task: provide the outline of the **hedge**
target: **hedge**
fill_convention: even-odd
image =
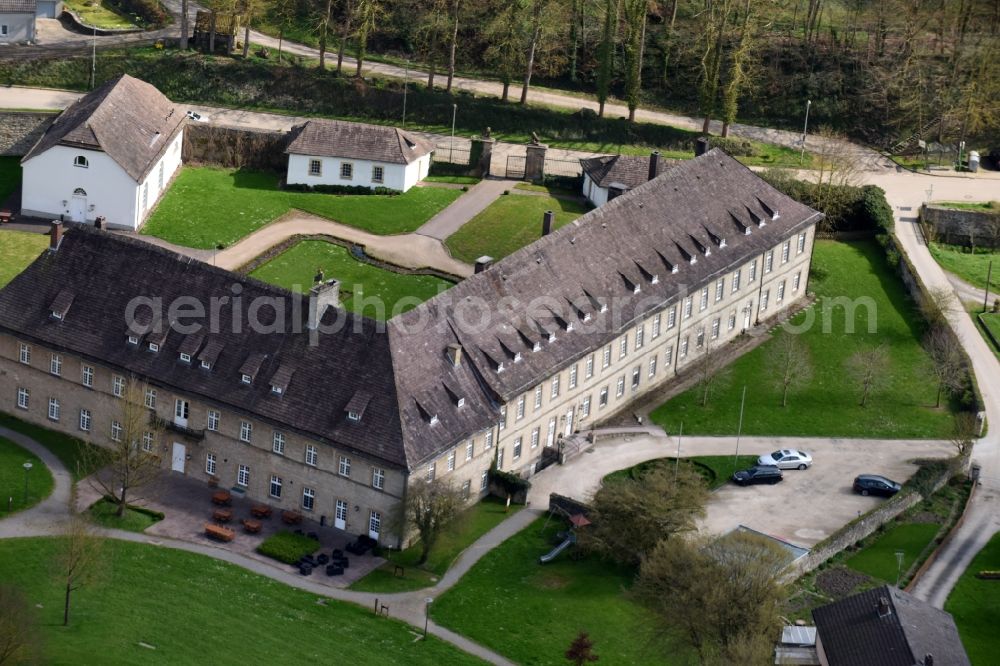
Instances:
[[[531,486],[530,482],[512,473],[492,468],[489,471],[489,479],[501,486],[508,495],[515,495],[521,492],[527,491]]]
[[[285,184],[284,189],[289,191],[300,192],[313,192],[326,194],[347,195],[383,195],[394,196],[402,193],[397,190],[381,186],[373,188],[362,186],[339,185],[323,184],[314,185],[302,184]]]
[[[889,235],[893,228],[893,213],[882,189],[871,184],[861,187],[846,185],[826,186],[824,199],[828,202],[825,210],[821,210],[826,216],[821,225],[823,231],[840,232],[870,231],[879,235]],[[770,169],[760,174],[770,185],[794,199],[817,209],[822,208],[817,203],[819,186],[811,182],[794,179],[786,171]]]
[[[297,563],[305,556],[311,554],[320,548],[319,541],[303,535],[282,531],[271,536],[257,547],[257,552],[287,564],[293,565]]]

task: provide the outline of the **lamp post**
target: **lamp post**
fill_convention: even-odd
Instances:
[[[734,457],[734,470],[738,461],[739,451],[739,446],[741,434],[744,411],[746,391],[746,385],[744,385],[742,392],[741,404],[740,409],[738,429],[736,440],[736,445]]]
[[[811,100],[807,100],[802,141],[802,146],[800,156],[800,165],[804,160],[804,154],[806,147],[806,140],[807,134],[809,113],[811,106]]]
[[[408,58],[405,62],[404,76],[403,95],[402,124],[402,126],[405,130],[406,114],[407,93],[408,85],[408,72],[409,62]]]
[[[457,111],[457,104],[453,104],[453,113],[451,133],[451,140],[449,152],[449,162],[452,162],[454,144],[455,132],[456,119]]]
[[[429,606],[433,603],[434,599],[431,597],[425,597],[425,624],[424,628],[423,639],[426,640],[428,631],[429,613]]]
[[[984,300],[983,311],[984,313],[987,312],[988,306],[988,302],[990,287],[992,276],[992,265],[993,263],[991,259],[988,265],[988,269],[986,281]]]
[[[28,474],[32,467],[33,466],[31,462],[25,462],[23,465],[25,472],[24,496],[23,503],[26,507],[27,504],[28,492]]]

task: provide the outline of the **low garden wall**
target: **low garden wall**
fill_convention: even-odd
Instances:
[[[66,24],[69,29],[76,32],[100,36],[108,36],[144,32],[143,28],[135,26],[127,28],[102,28],[91,25],[82,20],[76,13],[69,9],[64,7],[61,17],[62,22]]]
[[[287,166],[287,158],[284,152],[291,138],[291,133],[274,130],[264,130],[223,126],[202,123],[190,122],[185,129],[182,154],[184,163],[199,163],[235,169],[243,168],[284,172]]]
[[[0,114],[0,156],[22,156],[26,154],[42,135],[57,116],[57,112],[3,111]]]
[[[1000,212],[994,211],[969,210],[952,208],[925,203],[921,209],[920,218],[926,233],[932,239],[945,243],[966,246],[1000,248]]]
[[[581,514],[585,516],[589,515],[591,511],[591,507],[584,503],[556,493],[551,493],[549,497],[549,503],[550,511],[557,511],[567,516]]]

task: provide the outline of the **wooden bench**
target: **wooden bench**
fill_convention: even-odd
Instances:
[[[251,509],[251,514],[256,518],[269,518],[272,513],[272,508],[267,505],[254,505]]]
[[[232,518],[232,510],[227,508],[216,509],[213,513],[213,519],[219,522],[224,523],[229,522]]]
[[[0,224],[10,223],[12,216],[10,210],[0,210]]]
[[[229,491],[221,490],[214,493],[213,494],[211,499],[212,503],[218,505],[222,506],[226,506],[230,505],[231,501],[231,495]]]
[[[251,519],[245,519],[241,521],[246,532],[252,534],[256,534],[260,532],[262,528],[262,524],[260,521]]]
[[[303,518],[302,514],[294,511],[282,511],[282,520],[285,524],[294,525],[300,524],[302,522]]]
[[[205,535],[209,538],[224,542],[231,542],[235,537],[235,531],[229,528],[211,523],[206,523],[204,526]]]

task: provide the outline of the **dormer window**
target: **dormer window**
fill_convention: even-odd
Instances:
[[[201,368],[207,370],[211,370],[212,366],[210,362],[202,360],[200,366]]]
[[[271,387],[271,391],[273,394],[280,395],[283,393],[283,389],[279,386],[273,385]]]
[[[74,159],[73,163],[75,167],[85,168],[89,168],[89,163],[86,157],[82,155],[77,155]]]
[[[504,370],[504,365],[501,361],[500,363],[496,364],[496,371],[498,374],[503,372]]]
[[[62,314],[58,312],[52,311],[50,316],[54,319],[58,320],[62,320],[63,318]]]
[[[514,359],[513,359],[515,363],[520,361],[522,357],[521,353],[522,352],[518,351],[514,353]]]
[[[541,349],[541,345],[539,341],[535,341],[533,342],[532,351],[535,352],[539,352]]]
[[[151,342],[148,345],[148,347],[149,351],[155,353],[159,351],[159,345],[155,343]]]
[[[433,426],[434,425],[436,425],[439,421],[438,417],[435,413],[435,415],[431,415],[429,419],[429,424]]]
[[[362,391],[358,391],[353,395],[351,399],[345,407],[344,411],[346,411],[348,420],[355,422],[359,422],[363,417],[365,411],[373,396],[369,393]],[[422,409],[418,402],[418,408]]]
[[[655,284],[654,285],[659,283],[659,276],[654,274],[650,280],[651,284]]]
[[[190,354],[184,353],[180,353],[179,357],[182,362],[189,363],[191,362],[191,358]]]
[[[603,302],[600,305],[600,311],[601,313],[605,313],[607,310],[607,304]]]
[[[348,418],[350,421],[357,422],[361,420],[361,413],[354,411],[348,411]]]
[[[465,399],[464,397],[460,397],[457,401],[457,407],[461,408],[462,407],[463,407],[465,403]]]
[[[241,382],[248,385],[252,383],[252,378],[250,375],[246,374],[241,374]]]
[[[588,311],[583,314],[582,321],[585,323],[590,321],[591,319],[591,315]]]
[[[138,336],[129,334],[127,338],[128,344],[133,345],[138,345],[139,341],[139,340]]]
[[[571,322],[567,322],[565,328],[566,332],[572,332],[574,328],[573,323]]]
[[[250,355],[244,364],[240,369],[241,382],[246,385],[250,385],[259,371],[267,356],[266,354],[256,353]],[[272,384],[277,383],[272,381]]]

